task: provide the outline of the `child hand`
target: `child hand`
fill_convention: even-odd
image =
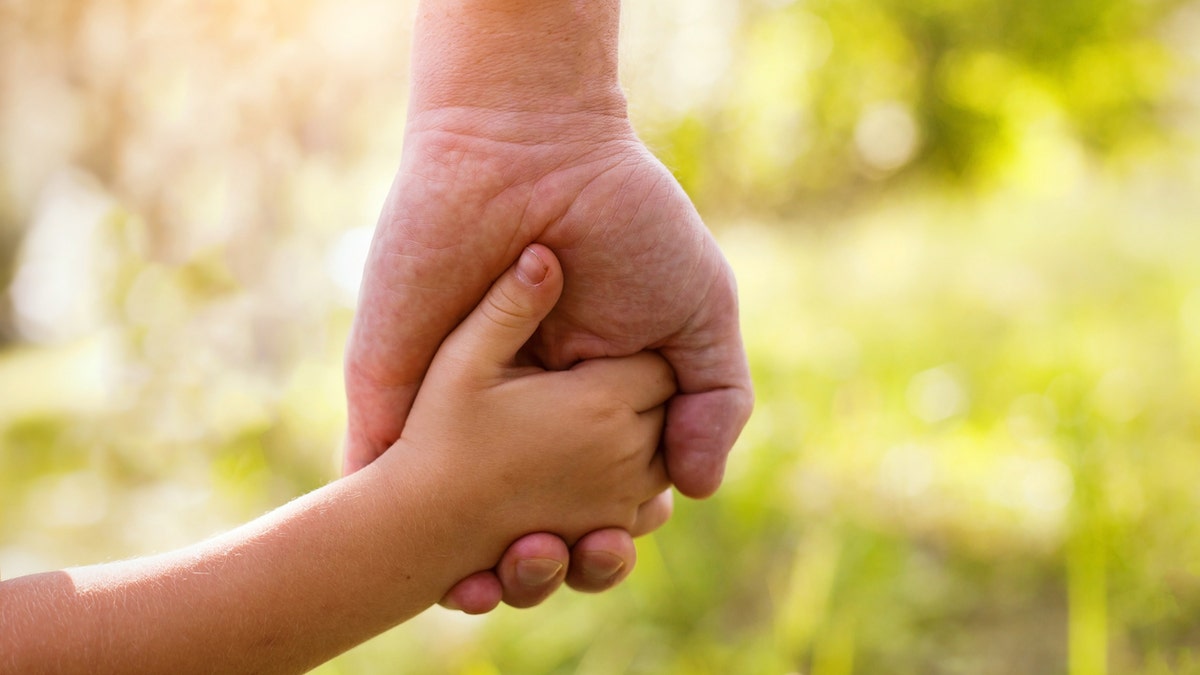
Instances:
[[[443,503],[471,528],[470,537],[484,537],[493,544],[496,555],[517,536],[538,531],[556,533],[570,544],[587,532],[606,527],[633,529],[639,507],[670,486],[659,446],[666,400],[676,391],[674,375],[664,359],[653,353],[585,361],[568,371],[554,372],[518,363],[517,354],[553,307],[562,291],[563,277],[555,256],[546,248],[535,244],[496,282],[479,305],[442,344],[422,384],[401,437],[385,458],[425,467],[433,485],[449,487]]]

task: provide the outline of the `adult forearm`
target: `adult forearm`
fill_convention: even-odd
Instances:
[[[619,0],[421,0],[414,42],[412,111],[416,113],[439,108],[476,108],[514,112],[541,112],[564,113],[589,112],[623,116],[626,104],[618,82]]]
[[[488,560],[464,561],[459,571],[440,535],[428,510],[438,508],[426,490],[412,490],[397,503],[394,491],[379,488],[379,472],[368,470],[317,491],[228,534],[178,552],[142,559],[14,579],[0,583],[0,673],[51,672],[125,673],[258,672],[302,672],[426,609],[456,580]],[[405,520],[397,527],[396,508]]]

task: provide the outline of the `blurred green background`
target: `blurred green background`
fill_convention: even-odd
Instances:
[[[759,402],[718,495],[703,503],[680,501],[672,523],[639,543],[639,567],[623,588],[599,597],[561,593],[541,608],[470,618],[437,609],[319,669],[320,673],[1061,673],[1200,673],[1200,26],[1200,2],[1177,0],[741,0],[627,0],[622,69],[639,131],[688,189],[736,267]],[[193,541],[263,512],[334,477],[344,413],[340,361],[366,245],[401,152],[412,3],[398,0],[0,0],[0,502],[0,568],[6,576],[153,552]]]

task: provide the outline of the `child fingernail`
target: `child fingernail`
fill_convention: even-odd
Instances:
[[[532,249],[527,247],[524,250],[518,262],[517,269],[518,276],[525,282],[535,286],[545,280],[548,272],[548,267],[536,253]]]
[[[551,581],[562,571],[563,565],[557,561],[548,559],[529,559],[519,561],[516,565],[516,575],[521,584],[525,586],[541,586]]]

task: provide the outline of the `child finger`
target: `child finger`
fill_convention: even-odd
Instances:
[[[561,293],[563,279],[558,261],[548,248],[534,243],[525,249],[517,262],[496,281],[479,304],[448,337],[443,346],[444,350],[459,360],[488,366],[507,367],[514,362],[516,355],[556,304]]]
[[[677,388],[674,372],[664,358],[653,352],[645,351],[627,357],[601,358],[582,361],[571,370],[588,379],[590,386],[597,386],[623,401],[638,412],[643,412],[660,406],[674,394]]]

